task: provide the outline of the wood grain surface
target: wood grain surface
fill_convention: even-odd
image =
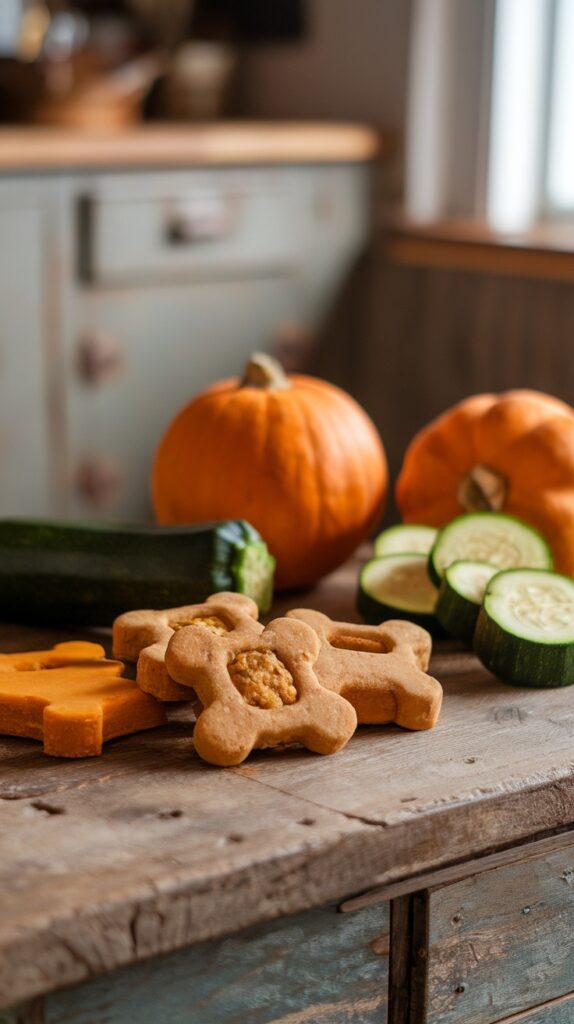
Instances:
[[[360,125],[341,123],[285,122],[278,124],[259,122],[245,122],[188,127],[148,125],[121,131],[84,132],[53,128],[4,128],[0,130],[0,171],[31,171],[92,168],[156,167],[326,162],[351,162],[368,160],[389,146],[370,128]]]
[[[509,688],[491,678],[471,655],[449,648],[436,653],[432,670],[445,686],[445,701],[439,724],[429,733],[407,733],[395,727],[362,728],[342,752],[326,759],[296,749],[256,754],[238,770],[219,770],[200,763],[193,751],[191,712],[184,707],[174,711],[169,726],[109,743],[100,759],[65,762],[46,758],[35,742],[9,738],[0,740],[0,882],[3,897],[0,921],[0,1005],[9,1006],[133,962],[226,935],[244,928],[406,878],[417,888],[417,876],[570,825],[574,820],[574,707],[572,690],[538,691]],[[280,602],[277,611],[306,603],[342,618],[352,618],[357,564],[345,568],[315,593]],[[0,650],[31,648],[73,635],[4,626],[0,631]]]
[[[428,914],[429,929],[427,957],[428,1010],[424,1020],[429,1024],[490,1024],[509,1014],[571,993],[574,986],[574,843],[567,849],[497,869],[430,892]]]
[[[574,1019],[574,994],[551,1001],[543,1006],[513,1015],[500,1022],[500,1024],[571,1024]]]
[[[343,919],[332,905],[246,930],[240,934],[127,968],[67,992],[57,993],[46,999],[43,1024],[180,1024],[184,1021],[196,1021],[205,1024],[350,1024],[382,1024],[386,1021],[388,946],[388,907],[380,907]]]

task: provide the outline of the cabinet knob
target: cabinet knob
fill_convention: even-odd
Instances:
[[[231,234],[233,229],[233,213],[235,204],[219,193],[206,192],[180,199],[179,201],[167,204],[166,210],[165,233],[167,241],[172,244],[179,245],[213,242],[223,240]]]
[[[92,455],[84,458],[78,465],[76,477],[77,492],[84,501],[93,507],[101,508],[110,504],[117,496],[121,489],[123,477],[122,471],[119,461],[110,456]]]
[[[295,321],[284,321],[277,325],[273,334],[271,348],[272,354],[276,357],[287,372],[305,372],[312,358],[315,347],[315,337],[310,328],[303,324]]]
[[[90,384],[101,384],[117,376],[124,366],[124,357],[118,340],[110,335],[98,332],[88,332],[79,339],[77,353],[77,368],[81,379]]]

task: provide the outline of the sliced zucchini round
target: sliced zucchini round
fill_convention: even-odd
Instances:
[[[574,684],[574,579],[539,569],[515,569],[496,574],[488,585],[476,627],[473,646],[484,665],[494,674],[508,683],[532,687],[556,687]]]
[[[392,554],[372,559],[362,568],[359,579],[358,610],[368,624],[377,624],[389,618],[407,619],[435,632],[437,623],[434,614],[437,592],[428,575],[427,558],[424,554],[414,553]]]
[[[500,571],[495,567],[482,562],[467,560],[460,560],[447,567],[441,583],[436,608],[436,616],[440,624],[450,636],[467,644],[471,643],[483,598],[488,582]]]
[[[489,512],[477,512],[457,517],[440,530],[429,556],[429,574],[434,583],[439,586],[446,568],[456,561],[465,560],[485,562],[501,569],[517,568],[521,567],[551,569],[553,565],[550,547],[540,533],[517,518],[505,514]]]
[[[376,537],[374,544],[374,550],[375,556],[380,556],[398,553],[420,553],[428,555],[435,541],[438,531],[435,527],[417,524],[399,524],[385,530]]]

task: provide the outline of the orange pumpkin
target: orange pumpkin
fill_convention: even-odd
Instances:
[[[249,361],[242,381],[228,380],[215,384],[199,395],[175,417],[159,446],[153,471],[152,488],[156,516],[160,523],[190,523],[234,517],[246,519],[261,532],[277,562],[276,583],[280,590],[310,585],[343,562],[374,527],[381,515],[387,488],[387,465],[381,441],[369,417],[349,395],[325,381],[301,375],[285,376],[280,366],[268,356],[257,354]]]
[[[514,390],[498,395],[487,394],[472,396],[448,410],[422,430],[412,441],[406,453],[396,488],[396,500],[405,522],[421,522],[439,527],[464,511],[486,510],[503,511],[516,515],[540,530],[552,546],[557,570],[574,576],[574,409],[557,399],[535,391]]]

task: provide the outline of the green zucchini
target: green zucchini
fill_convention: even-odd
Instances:
[[[480,609],[487,584],[499,570],[495,567],[482,562],[467,560],[460,560],[447,567],[441,583],[436,609],[436,617],[448,635],[467,644],[471,644]]]
[[[446,568],[455,561],[468,560],[485,562],[501,569],[525,567],[551,569],[553,565],[550,547],[540,533],[517,518],[505,514],[489,512],[478,512],[459,516],[441,529],[429,555],[429,573],[434,583],[439,587]]]
[[[364,565],[360,573],[357,603],[358,610],[367,623],[376,624],[390,618],[408,619],[435,633],[437,624],[434,614],[437,592],[428,575],[426,555],[417,553],[405,553],[388,555],[372,559]]]
[[[0,520],[0,619],[22,622],[51,622],[64,626],[71,624],[110,625],[116,616],[127,610],[142,608],[158,609],[200,602],[214,592],[224,590],[238,591],[254,598],[263,613],[271,602],[274,561],[260,535],[246,521],[230,520],[208,524],[171,527],[131,524],[18,520]]]
[[[506,682],[518,685],[543,688],[574,685],[574,579],[541,569],[515,569],[497,573],[488,585],[476,627],[473,645],[478,657],[491,672]]]
[[[420,553],[428,555],[435,541],[438,531],[433,527],[417,524],[399,524],[385,530],[376,537],[374,544],[374,552],[375,556],[399,553]]]

